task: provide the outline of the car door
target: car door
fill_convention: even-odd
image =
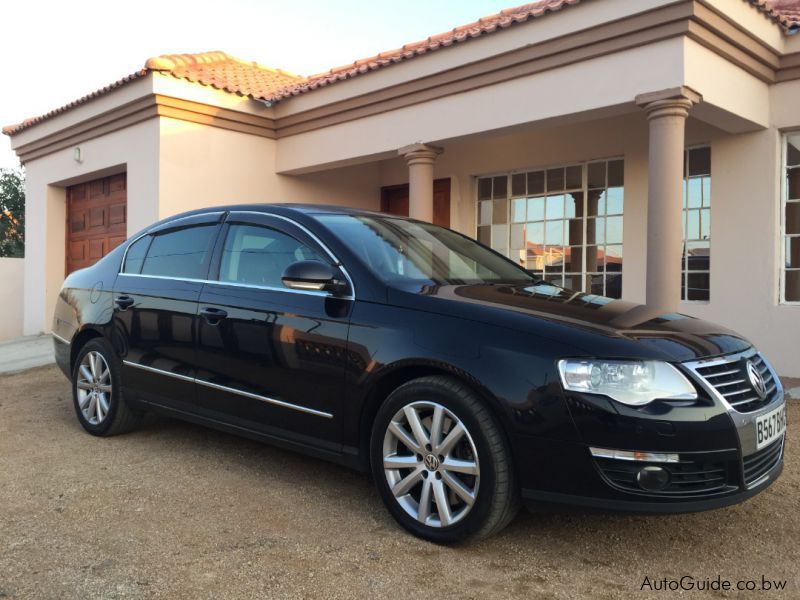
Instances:
[[[144,401],[183,411],[195,411],[195,382],[196,325],[198,300],[207,275],[223,212],[178,219],[153,230],[133,242],[126,251],[121,271],[114,285],[114,340],[122,359],[125,391]]]
[[[232,212],[227,217],[215,254],[210,277],[200,296],[197,347],[198,408],[205,416],[271,435],[339,451],[341,441],[341,411],[349,316],[352,308],[352,289],[335,297],[326,292],[293,290],[284,286],[280,278],[284,270],[292,262],[313,259],[335,264],[335,259],[309,232],[286,218],[258,213]]]

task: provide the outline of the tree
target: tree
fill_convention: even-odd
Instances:
[[[22,172],[11,169],[0,169],[0,257],[24,257],[24,233],[25,197],[24,176]]]

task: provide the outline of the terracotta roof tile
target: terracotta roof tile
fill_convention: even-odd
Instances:
[[[229,92],[258,99],[269,99],[273,93],[290,85],[296,85],[303,82],[307,79],[281,70],[264,66],[254,62],[244,61],[219,51],[196,54],[178,54],[164,55],[148,59],[144,66],[146,70],[167,73],[175,77]]]
[[[800,29],[800,0],[749,0],[750,3],[755,6],[780,25],[786,30],[793,33]]]
[[[326,72],[311,76],[304,81],[292,84],[275,94],[270,99],[274,101],[303,93],[382,68],[443,48],[501,30],[559,10],[566,6],[578,3],[582,0],[539,0],[539,1],[503,10],[499,13],[484,17],[476,21],[430,37],[424,40],[407,44],[398,49],[382,52],[374,56],[357,60],[352,63],[331,69]]]
[[[3,128],[2,133],[12,135],[107,93],[129,82],[153,72],[161,72],[174,77],[261,100],[275,101],[291,97],[444,48],[525,22],[578,3],[582,0],[540,0],[535,2],[504,10],[476,21],[404,46],[353,62],[307,78],[232,57],[222,52],[210,52],[195,54],[169,54],[148,59],[143,69],[52,111]],[[747,0],[788,31],[800,28],[800,0]]]
[[[6,135],[13,135],[33,125],[51,118],[66,111],[83,104],[93,99],[106,94],[115,89],[120,87],[145,75],[146,70],[140,70],[99,89],[92,92],[80,98],[44,114],[26,119],[20,123],[6,126],[2,128],[2,133]]]

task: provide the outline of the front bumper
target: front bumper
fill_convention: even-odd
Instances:
[[[526,455],[556,457],[545,462],[536,462],[536,469],[520,473],[523,500],[529,505],[556,504],[635,512],[692,512],[717,508],[741,502],[765,490],[782,472],[785,434],[762,449],[756,449],[755,431],[757,419],[785,404],[781,383],[770,366],[752,350],[720,358],[680,365],[702,392],[696,403],[655,402],[645,407],[627,407],[598,396],[567,394],[567,402],[581,440],[577,442],[528,438],[517,441]],[[756,405],[748,405],[749,412],[737,410],[720,392],[733,389],[726,381],[736,381],[738,373],[716,379],[703,376],[710,363],[719,373],[754,357],[763,362],[765,373],[773,386],[768,396]],[[680,459],[675,463],[637,461],[591,455],[589,447],[677,454]],[[645,466],[659,466],[669,473],[669,485],[657,491],[643,489],[638,483],[637,472]]]

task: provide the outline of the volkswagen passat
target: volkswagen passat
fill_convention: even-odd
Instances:
[[[458,233],[418,221],[352,209],[302,205],[249,205],[199,210],[161,221],[130,239],[93,266],[69,275],[59,296],[53,326],[57,362],[71,380],[77,419],[90,434],[106,436],[129,431],[150,410],[280,445],[371,472],[387,508],[404,528],[431,541],[448,542],[490,535],[510,522],[519,506],[554,503],[644,512],[696,511],[733,504],[763,491],[781,472],[786,416],[782,385],[766,358],[737,333],[681,314],[661,314],[645,306],[571,291],[538,280],[508,259]]]

